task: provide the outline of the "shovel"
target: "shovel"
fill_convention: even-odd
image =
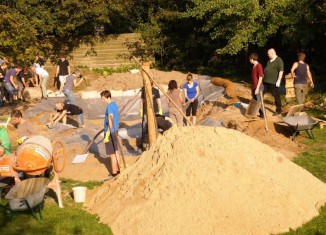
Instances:
[[[269,131],[268,126],[266,112],[264,103],[262,91],[260,89],[260,95],[262,107],[263,111],[265,124],[265,129],[267,133]]]

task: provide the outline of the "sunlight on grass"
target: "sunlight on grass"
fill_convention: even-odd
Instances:
[[[314,140],[306,138],[302,141],[307,147],[307,151],[300,154],[294,161],[297,164],[308,171],[316,177],[320,179],[321,181],[326,182],[326,129],[315,128],[313,131],[315,136]],[[296,230],[292,230],[284,235],[326,235],[326,204],[321,209],[319,215],[301,227]]]
[[[318,178],[322,181],[326,183],[326,131],[325,127],[324,129],[315,128],[313,131],[315,138],[314,140],[309,139],[305,139],[303,142],[308,148],[306,152],[304,152],[297,157],[294,161],[294,162],[308,171]]]
[[[321,208],[319,216],[316,217],[309,222],[304,225],[296,230],[291,230],[290,232],[282,234],[285,235],[325,235],[326,233],[326,206],[325,206]]]
[[[0,208],[0,234],[43,234],[97,234],[112,234],[111,229],[106,225],[102,224],[96,216],[91,215],[82,209],[82,203],[74,203],[71,193],[72,187],[79,186],[85,186],[89,189],[91,189],[102,184],[99,182],[79,182],[68,179],[62,179],[62,194],[65,208],[59,208],[55,200],[56,198],[55,194],[50,190],[46,193],[43,214],[43,221],[38,220],[38,221],[29,214],[20,214],[16,216],[11,220],[7,214]],[[2,200],[2,205],[4,204],[4,200]]]

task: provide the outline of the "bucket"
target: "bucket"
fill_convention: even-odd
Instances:
[[[255,117],[261,106],[261,102],[257,101],[253,99],[251,99],[248,107],[246,111],[245,116],[251,117]]]
[[[86,196],[87,187],[84,187],[80,186],[78,187],[73,187],[72,189],[73,191],[74,201],[78,203],[79,202],[85,202]]]

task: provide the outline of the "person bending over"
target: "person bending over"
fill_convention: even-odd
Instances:
[[[57,111],[57,112],[51,119],[50,123],[47,125],[51,128],[55,126],[60,120],[64,124],[68,123],[67,122],[67,117],[68,115],[72,116],[76,115],[79,125],[79,127],[85,128],[84,122],[83,111],[79,106],[71,104],[65,104],[61,101],[57,102],[56,101],[55,107]]]

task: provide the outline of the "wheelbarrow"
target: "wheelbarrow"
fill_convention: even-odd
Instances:
[[[318,123],[319,122],[306,115],[302,115],[300,116],[293,116],[283,117],[282,120],[289,126],[290,126],[293,131],[292,138],[292,140],[294,140],[296,136],[301,132],[299,131],[306,131],[309,137],[309,138],[314,139],[314,134],[313,136],[312,130]]]
[[[45,191],[50,181],[50,179],[43,177],[37,178],[32,178],[24,180],[17,184],[9,191],[5,197],[8,202],[5,206],[2,206],[11,217],[11,219],[16,215],[20,213],[25,213],[31,214],[37,221],[38,219],[35,212],[38,211],[41,221],[42,219],[42,204],[44,200]]]

